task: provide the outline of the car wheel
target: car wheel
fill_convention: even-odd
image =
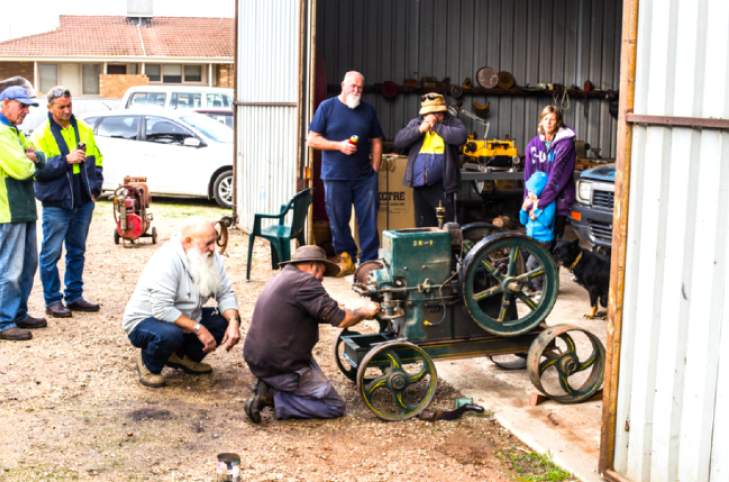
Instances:
[[[213,186],[213,196],[218,205],[227,209],[231,209],[233,201],[233,174],[232,170],[227,170],[220,173],[215,179]]]

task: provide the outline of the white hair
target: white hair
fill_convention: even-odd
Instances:
[[[355,76],[355,75],[360,77],[362,81],[363,84],[364,82],[364,77],[360,72],[354,71],[350,71],[346,73],[342,82],[346,83],[348,79]]]

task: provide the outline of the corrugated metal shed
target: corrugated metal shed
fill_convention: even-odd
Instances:
[[[238,124],[236,143],[236,210],[240,225],[247,229],[252,229],[254,213],[279,213],[282,205],[295,194],[296,180],[299,167],[299,154],[296,148],[299,144],[300,56],[300,2],[296,0],[238,0],[237,30],[236,117]]]
[[[554,83],[581,88],[587,79],[603,90],[618,90],[619,68],[621,2],[596,0],[402,0],[394,2],[386,0],[317,0],[318,26],[317,49],[323,54],[329,84],[339,83],[345,72],[355,69],[362,72],[368,85],[390,80],[400,85],[405,78],[419,79],[424,76],[449,77],[454,84],[461,84],[467,76],[475,81],[477,70],[484,66],[511,72],[520,86]],[[489,138],[510,134],[516,141],[521,155],[529,139],[535,136],[539,111],[554,100],[547,96],[529,97],[490,96],[491,109]],[[585,100],[572,98],[565,101],[566,123],[575,127],[579,138],[602,149],[601,156],[615,156],[616,122],[609,114],[607,102],[596,99]],[[374,104],[387,139],[392,140],[399,129],[418,113],[419,103],[418,95],[400,94],[393,101],[369,92],[364,98]],[[481,96],[463,96],[464,107],[470,109],[473,99],[483,104],[488,98]],[[483,135],[483,127],[462,116],[468,130]]]
[[[622,478],[635,482],[692,481],[729,481],[729,418],[726,413],[729,394],[729,246],[726,242],[729,226],[727,179],[729,175],[729,132],[724,130],[658,125],[666,115],[706,121],[729,120],[729,5],[725,0],[674,0],[670,1],[639,0],[637,50],[634,115],[661,116],[657,121],[633,126],[625,278],[620,342],[620,359],[613,468]]]

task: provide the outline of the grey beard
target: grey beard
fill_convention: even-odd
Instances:
[[[190,272],[195,288],[201,297],[208,298],[215,295],[220,287],[221,281],[216,260],[214,256],[208,256],[207,253],[200,253],[195,247],[188,251],[187,255]]]
[[[346,99],[346,104],[350,109],[354,109],[358,107],[360,105],[361,99],[361,95],[350,94]]]

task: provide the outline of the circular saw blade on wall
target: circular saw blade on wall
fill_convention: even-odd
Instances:
[[[499,79],[498,74],[492,69],[488,67],[482,67],[477,73],[477,82],[481,87],[489,89],[493,88],[498,85]]]

